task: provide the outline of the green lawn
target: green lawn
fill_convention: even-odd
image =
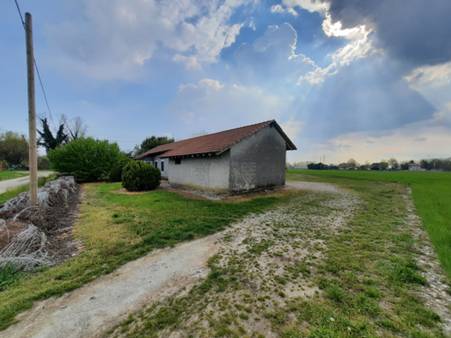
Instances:
[[[161,190],[135,194],[119,193],[120,184],[84,184],[85,197],[80,209],[80,218],[74,228],[74,235],[83,243],[84,251],[78,256],[58,266],[48,268],[33,274],[17,274],[10,270],[0,270],[0,330],[10,325],[18,313],[32,306],[33,301],[44,299],[65,293],[114,270],[123,264],[144,255],[153,249],[173,245],[181,241],[190,240],[216,232],[249,213],[262,211],[290,198],[287,194],[254,198],[249,200],[229,202],[188,199],[174,193]]]
[[[29,173],[22,171],[14,171],[6,170],[4,171],[0,171],[0,181],[5,180],[17,178],[21,177],[29,175],[27,174]]]
[[[451,172],[412,172],[406,171],[388,172],[366,171],[310,170],[289,170],[287,179],[295,179],[300,175],[307,175],[330,181],[345,179],[369,181],[392,182],[400,183],[408,186],[412,189],[413,199],[419,215],[430,237],[441,263],[449,278],[451,279]]]

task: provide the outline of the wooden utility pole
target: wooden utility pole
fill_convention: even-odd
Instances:
[[[32,17],[30,13],[25,13],[25,20],[26,44],[27,68],[28,92],[28,108],[29,130],[29,160],[30,182],[30,197],[31,205],[37,205],[37,191],[38,187],[37,176],[37,150],[36,127],[35,95],[34,66],[33,40],[32,29]]]

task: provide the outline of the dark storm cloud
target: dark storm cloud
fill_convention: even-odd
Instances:
[[[326,81],[323,85],[318,87],[311,92],[309,100],[304,104],[303,109],[308,114],[305,118],[306,123],[309,127],[304,132],[313,138],[329,138],[349,132],[376,131],[393,129],[411,123],[430,119],[436,109],[418,93],[409,87],[396,70],[398,65],[383,57],[382,59],[368,59],[356,62],[347,68],[345,72],[340,72]]]
[[[423,65],[437,64],[451,60],[451,0],[323,0],[330,3],[330,12],[334,21],[338,20],[342,22],[344,26],[349,27],[364,23],[370,24],[375,28],[377,39],[377,44],[394,57],[404,62],[407,68]]]

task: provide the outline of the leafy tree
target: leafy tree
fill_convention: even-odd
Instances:
[[[382,161],[378,164],[380,165],[380,170],[387,170],[389,165],[387,161]]]
[[[347,161],[347,169],[352,169],[352,170],[357,168],[359,165],[357,161],[354,159],[352,158]]]
[[[20,166],[24,165],[27,161],[28,157],[28,142],[24,135],[8,131],[7,132],[0,134],[0,159],[6,161],[9,166]]]
[[[69,138],[68,134],[65,131],[65,127],[64,123],[60,123],[59,127],[54,136],[49,126],[47,118],[40,118],[42,126],[42,130],[37,130],[40,137],[38,141],[38,145],[42,146],[46,149],[47,153],[51,150],[55,149],[55,148],[68,142]]]
[[[123,156],[117,144],[91,138],[80,138],[55,149],[49,151],[48,155],[52,168],[62,173],[73,175],[79,181],[96,181],[108,179],[112,168]]]
[[[114,182],[121,182],[122,180],[122,175],[124,167],[128,164],[129,161],[132,161],[132,159],[124,153],[122,153],[119,158],[117,162],[113,165],[110,171],[109,177],[109,181]]]
[[[392,158],[388,160],[388,162],[390,169],[395,170],[399,169],[399,165],[398,161],[394,158]]]
[[[420,167],[426,170],[431,170],[433,168],[432,161],[424,160],[424,159],[420,161]]]
[[[409,162],[402,162],[400,165],[400,169],[403,170],[408,170],[409,168]]]
[[[174,142],[174,139],[166,136],[151,136],[142,141],[141,145],[135,147],[135,156],[143,153],[157,146]]]

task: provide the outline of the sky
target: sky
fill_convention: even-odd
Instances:
[[[451,156],[451,0],[385,0],[373,1],[351,0],[284,0],[280,2],[257,0],[190,0],[168,1],[142,0],[18,0],[22,10],[33,14],[35,55],[46,89],[51,112],[44,103],[42,93],[36,87],[38,116],[50,118],[55,127],[62,113],[70,118],[81,117],[88,126],[88,135],[117,142],[123,150],[130,150],[147,136],[164,135],[180,139],[273,119],[279,123],[299,148],[288,154],[288,161],[312,161],[339,162],[353,158],[362,163],[392,158],[403,160]],[[10,130],[27,134],[26,70],[24,32],[13,0],[1,0],[0,5],[0,132]]]

